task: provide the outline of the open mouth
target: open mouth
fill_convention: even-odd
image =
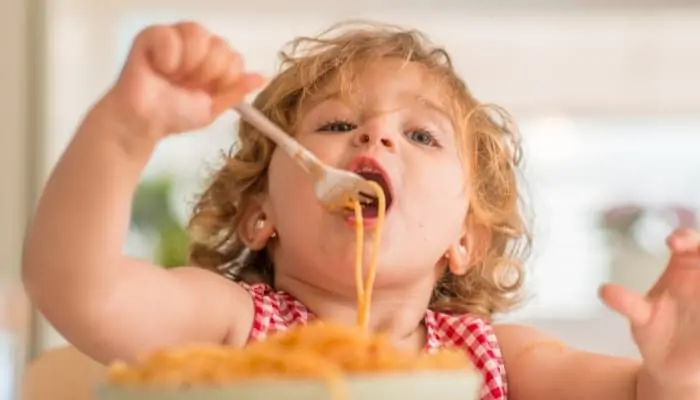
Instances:
[[[378,162],[372,158],[366,157],[360,157],[352,165],[352,171],[367,180],[375,182],[382,188],[386,200],[385,211],[389,210],[393,202],[393,193],[390,180],[388,175]],[[363,197],[361,201],[362,211],[364,218],[376,218],[379,210],[379,202],[377,197]]]

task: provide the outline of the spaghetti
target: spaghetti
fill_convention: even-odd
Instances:
[[[368,323],[371,300],[376,272],[382,231],[386,210],[386,197],[381,186],[375,182],[369,181],[370,186],[373,188],[377,196],[377,215],[376,228],[373,240],[374,240],[367,276],[364,283],[362,279],[363,273],[364,243],[364,223],[362,211],[362,207],[358,200],[351,201],[349,205],[353,208],[355,217],[356,245],[355,274],[358,291],[357,306],[357,323],[360,328],[367,328]]]
[[[319,322],[293,328],[271,336],[264,341],[251,344],[243,349],[218,346],[195,346],[158,351],[132,365],[121,363],[112,364],[107,380],[114,385],[181,388],[196,386],[219,386],[250,379],[320,379],[328,383],[333,399],[344,398],[344,376],[382,372],[403,372],[423,370],[446,370],[467,369],[470,364],[465,352],[457,350],[442,350],[432,354],[417,354],[400,350],[393,345],[389,337],[383,334],[373,334],[367,329],[382,230],[386,209],[386,197],[380,185],[370,182],[377,195],[378,212],[367,276],[363,279],[364,233],[362,206],[357,200],[347,203],[354,210],[355,220],[356,244],[355,278],[357,289],[357,326],[350,326]]]

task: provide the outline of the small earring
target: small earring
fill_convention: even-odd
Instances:
[[[261,218],[260,218],[256,220],[255,225],[255,229],[258,230],[262,229],[265,225],[265,219]]]
[[[464,245],[460,245],[458,248],[459,253],[462,255],[466,255],[467,251],[465,246]],[[446,253],[445,251],[444,257],[448,259],[450,258],[450,254],[448,250]]]
[[[256,220],[255,225],[255,229],[258,230],[262,229],[265,227],[266,221],[264,218],[260,218]],[[270,235],[270,238],[274,238],[277,237],[277,233],[274,229]]]

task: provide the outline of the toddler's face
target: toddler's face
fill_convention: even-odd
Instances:
[[[458,244],[464,234],[464,223],[468,206],[467,178],[457,150],[457,141],[446,100],[445,91],[422,66],[397,60],[385,60],[370,66],[359,76],[351,92],[343,96],[331,90],[315,99],[299,121],[296,138],[326,163],[344,169],[367,165],[375,161],[385,172],[389,180],[391,203],[386,215],[378,266],[377,287],[397,286],[423,279],[433,279],[444,254],[452,246]],[[354,290],[353,274],[355,237],[354,227],[347,215],[332,214],[325,210],[315,198],[310,178],[281,151],[276,151],[272,158],[269,173],[269,195],[266,206],[278,233],[279,244],[275,256],[276,274],[289,276],[323,287]],[[371,250],[372,232],[365,234],[365,261]]]

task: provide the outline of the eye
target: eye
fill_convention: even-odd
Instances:
[[[357,129],[357,125],[347,121],[343,120],[334,120],[336,121],[329,122],[321,126],[317,131],[322,132],[349,132],[353,130]]]
[[[422,145],[432,147],[439,147],[440,145],[436,138],[426,129],[417,129],[409,131],[406,135],[410,140]]]

